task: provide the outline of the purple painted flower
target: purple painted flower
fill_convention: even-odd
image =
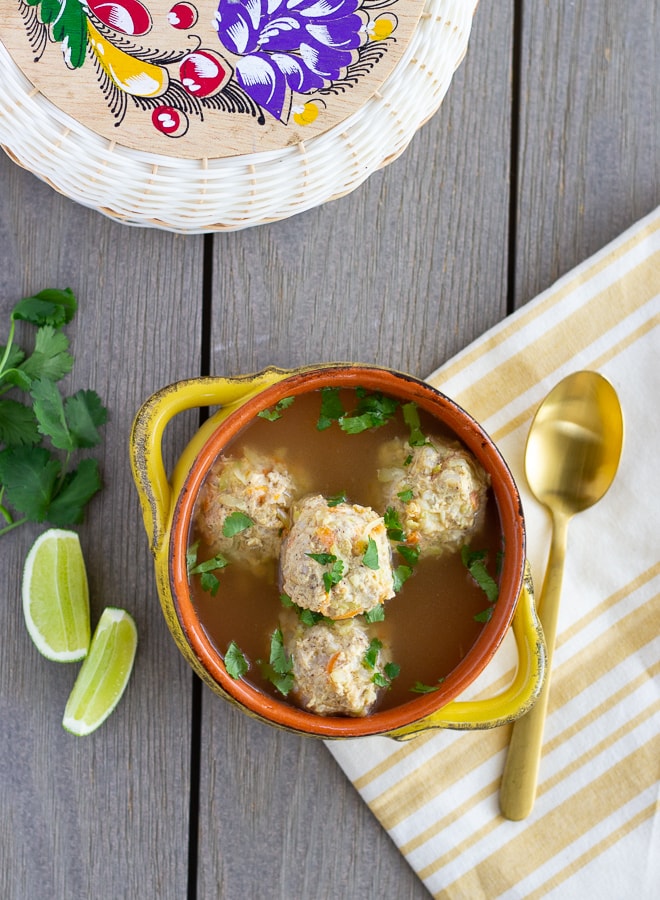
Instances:
[[[240,57],[235,67],[237,81],[256,103],[276,118],[287,122],[291,103],[291,92],[306,93],[316,90],[341,77],[363,39],[364,18],[356,12],[363,0],[219,0],[216,23],[219,40],[226,49]]]

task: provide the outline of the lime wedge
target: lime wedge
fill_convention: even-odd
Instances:
[[[81,660],[86,656],[90,641],[90,619],[88,582],[78,535],[74,532],[55,529],[50,529],[43,533],[35,542],[28,553],[24,566],[22,586],[23,611],[28,632],[40,653],[52,660],[65,662]]]
[[[137,645],[137,630],[133,618],[124,610],[108,606],[102,614],[93,636],[88,654],[81,667],[66,705],[62,724],[67,731],[80,736],[89,734],[101,725],[116,707],[124,692],[132,669]]]

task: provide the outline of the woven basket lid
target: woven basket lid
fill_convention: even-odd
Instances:
[[[234,229],[280,219],[347,193],[402,151],[418,127],[436,110],[466,49],[474,3],[443,0],[111,0],[18,0],[0,9],[0,142],[12,158],[71,198],[125,222],[187,233]]]

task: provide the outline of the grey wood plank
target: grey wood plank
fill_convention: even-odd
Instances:
[[[506,313],[509,175],[511,11],[482,0],[475,22],[470,49],[438,114],[422,128],[404,155],[349,196],[281,223],[215,238],[212,367],[218,375],[252,371],[273,364],[285,367],[338,359],[380,363],[424,376]],[[249,896],[263,898],[386,897],[427,897],[427,892],[321,743],[281,733],[247,718],[204,689],[203,706],[198,882],[200,898]]]
[[[622,4],[613,0],[590,0],[572,4],[524,2],[521,72],[521,129],[515,295],[517,305],[523,304],[657,206],[660,197],[660,3]]]
[[[151,561],[129,468],[127,445],[133,413],[151,391],[190,372],[198,363],[201,303],[202,239],[128,229],[63,198],[0,155],[0,310],[4,324],[15,300],[46,286],[70,286],[79,299],[79,312],[68,329],[76,362],[68,382],[70,391],[94,387],[109,408],[101,459],[105,488],[91,503],[86,521],[79,529],[89,572],[93,624],[107,604],[127,608],[136,618],[140,638],[134,673],[120,706],[99,730],[86,738],[75,738],[62,730],[61,715],[79,666],[53,663],[40,656],[26,634],[20,604],[20,574],[27,549],[43,527],[24,527],[0,538],[4,577],[0,619],[3,645],[0,657],[0,775],[3,814],[0,823],[0,896],[13,900],[143,897],[180,898],[186,895],[188,839],[191,675],[171,641],[158,606]],[[168,459],[191,429],[191,422],[173,423]]]

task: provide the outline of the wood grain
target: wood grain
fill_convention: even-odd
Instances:
[[[29,526],[0,540],[6,587],[0,605],[0,713],[3,724],[0,734],[0,896],[9,900],[109,900],[138,897],[161,900],[383,898],[410,900],[427,896],[425,889],[321,743],[282,733],[247,718],[202,687],[200,716],[192,704],[192,676],[173,645],[158,608],[151,563],[128,465],[127,443],[131,420],[142,399],[166,383],[199,373],[207,340],[211,372],[231,375],[263,368],[339,359],[381,363],[425,376],[507,314],[507,298],[519,307],[658,203],[660,160],[658,133],[658,2],[508,3],[480,0],[468,53],[439,112],[422,128],[403,155],[347,197],[279,223],[203,239],[121,226],[60,196],[4,156],[0,157],[0,323],[18,298],[48,285],[70,286],[80,298],[80,312],[68,330],[77,360],[69,384],[97,389],[111,411],[101,455],[105,484],[80,532],[89,569],[94,622],[105,604],[125,605],[137,618],[140,641],[134,676],[119,708],[97,733],[77,740],[61,730],[61,714],[78,667],[49,663],[36,653],[23,626],[19,582],[25,553],[41,527]],[[167,431],[166,457],[170,465],[198,423],[194,412],[179,417]],[[190,741],[199,732],[199,769]],[[510,209],[515,217],[513,257],[510,245]],[[194,850],[189,857],[189,808]]]
[[[383,364],[424,376],[505,314],[507,285],[509,85],[511,18],[485,2],[478,11],[468,55],[437,115],[423,127],[402,157],[348,197],[278,224],[215,239],[211,364],[215,374],[239,374],[272,364],[285,367],[339,359]],[[321,743],[278,732],[246,717],[205,691],[203,705],[198,874],[199,896],[279,898],[373,897],[420,898],[428,894]]]
[[[533,3],[525,0],[522,21],[519,176],[515,293],[516,305],[522,305],[658,205],[660,199],[660,4],[655,0],[642,9],[612,1],[587,0],[576,4]]]
[[[20,574],[27,549],[42,527],[27,526],[1,538],[5,587],[0,612],[4,651],[0,654],[1,713],[0,776],[3,797],[0,848],[0,895],[7,898],[184,897],[186,892],[189,794],[190,673],[171,645],[156,599],[152,567],[128,465],[127,442],[133,413],[150,392],[171,379],[189,374],[190,360],[198,359],[202,239],[184,239],[157,232],[129,230],[62,198],[2,156],[0,160],[3,229],[0,256],[3,285],[0,308],[7,327],[10,307],[22,296],[48,286],[70,286],[79,300],[80,310],[68,330],[76,362],[66,389],[95,388],[110,410],[101,457],[105,488],[91,504],[87,521],[79,530],[89,572],[93,624],[106,604],[126,607],[136,618],[140,640],[134,673],[122,704],[101,729],[85,739],[65,734],[60,719],[79,666],[52,663],[39,656],[26,634],[20,603]],[[175,423],[172,443],[180,445],[185,428]]]

